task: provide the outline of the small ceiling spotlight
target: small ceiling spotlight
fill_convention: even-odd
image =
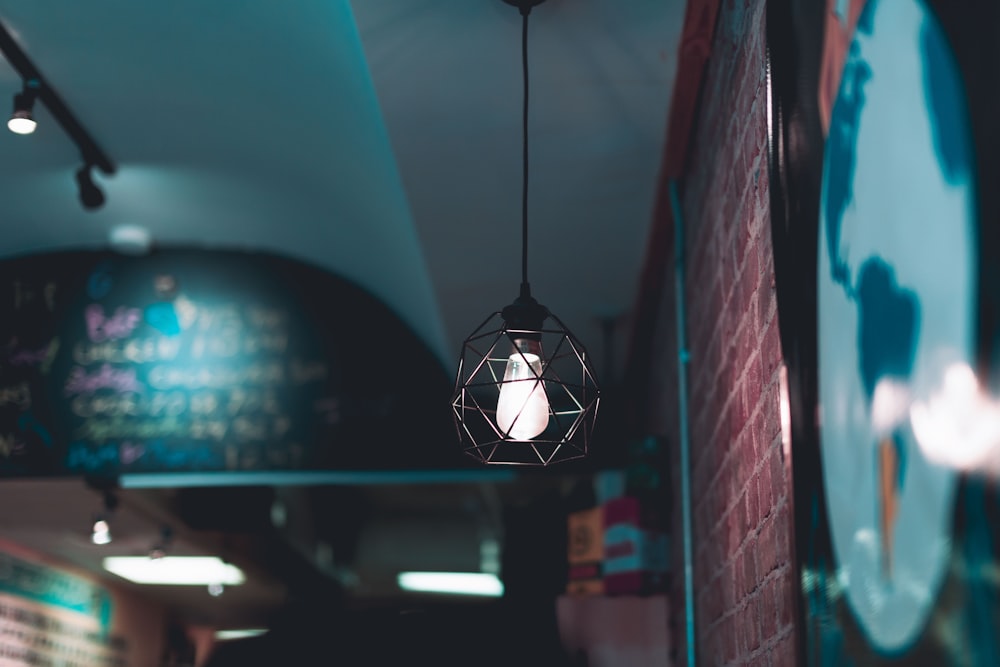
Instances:
[[[103,510],[95,515],[91,531],[91,540],[94,545],[104,545],[109,544],[112,540],[112,536],[110,528],[110,519],[118,504],[118,500],[111,491],[105,491],[104,496],[104,505]]]
[[[14,96],[14,102],[13,111],[7,125],[9,130],[16,134],[25,135],[33,133],[37,127],[37,123],[33,117],[33,107],[40,85],[36,79],[25,80],[23,91]]]
[[[160,539],[152,546],[148,554],[150,560],[161,560],[166,557],[167,553],[172,541],[172,529],[168,526],[164,525],[161,529]]]
[[[95,210],[103,206],[105,199],[104,193],[100,189],[94,182],[90,170],[93,165],[87,164],[77,170],[75,176],[79,190],[80,201],[86,210]]]
[[[112,539],[108,520],[99,514],[95,519],[92,529],[91,542],[96,545],[105,545],[110,543]]]

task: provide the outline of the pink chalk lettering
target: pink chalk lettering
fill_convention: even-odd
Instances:
[[[86,307],[84,314],[87,330],[91,342],[101,342],[121,339],[130,335],[141,321],[141,311],[137,308],[131,308],[120,306],[115,310],[113,315],[106,318],[103,307],[99,304],[91,304]]]
[[[17,366],[38,364],[45,360],[49,353],[50,347],[48,346],[34,350],[18,350],[12,353],[8,360],[12,365]]]
[[[144,453],[144,446],[141,444],[134,444],[127,441],[121,443],[119,456],[121,464],[128,465],[139,459]]]
[[[108,364],[103,364],[98,371],[90,375],[82,366],[74,366],[66,383],[65,392],[68,395],[93,392],[99,389],[111,389],[118,392],[138,392],[140,388],[134,368],[117,369]]]

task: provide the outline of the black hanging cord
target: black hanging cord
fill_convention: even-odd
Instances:
[[[528,185],[529,181],[528,136],[529,83],[528,72],[528,53],[527,49],[528,29],[528,17],[530,9],[526,10],[522,9],[522,61],[523,83],[523,103],[522,126],[523,141],[522,188],[522,279],[521,292],[522,296],[528,296],[530,292],[527,269],[528,265]]]
[[[540,330],[544,321],[549,315],[549,311],[531,296],[528,278],[528,205],[529,159],[528,124],[529,93],[528,58],[527,42],[528,38],[528,15],[532,8],[545,0],[503,0],[508,4],[518,7],[522,16],[522,55],[523,91],[522,136],[523,140],[522,181],[522,278],[519,297],[501,312],[504,320],[511,328],[529,330]]]

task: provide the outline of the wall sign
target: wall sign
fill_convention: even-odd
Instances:
[[[113,602],[108,591],[76,576],[0,552],[0,664],[16,667],[35,665],[104,665],[125,667],[129,665],[129,641],[112,631]]]
[[[771,98],[772,227],[782,344],[789,368],[797,558],[802,578],[802,658],[810,665],[888,664],[899,658],[935,664],[997,664],[1000,653],[994,629],[1000,620],[1000,588],[984,574],[1000,565],[995,516],[1000,507],[975,428],[956,428],[956,390],[987,405],[971,417],[992,428],[990,389],[997,375],[997,225],[1000,203],[993,190],[1000,139],[992,129],[1000,104],[993,81],[1000,71],[995,45],[1000,33],[998,9],[919,0],[828,1],[771,0],[767,9]]]
[[[381,303],[356,286],[316,268],[276,256],[232,252],[171,249],[140,258],[86,251],[26,257],[0,263],[0,475],[112,475],[151,472],[371,469],[454,467],[454,435],[448,412],[449,378],[424,345]]]

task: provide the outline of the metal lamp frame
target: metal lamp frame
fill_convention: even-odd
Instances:
[[[554,314],[548,313],[539,326],[526,328],[509,316],[509,308],[492,314],[463,342],[452,405],[459,437],[466,453],[483,463],[540,466],[581,458],[587,456],[600,400],[600,394],[589,357],[583,345]],[[516,341],[525,337],[541,342],[541,372],[535,375],[535,381],[547,395],[549,406],[548,426],[538,437],[522,441],[511,435],[512,426],[505,432],[497,422],[497,402],[504,383],[504,371],[511,355],[517,353]],[[551,320],[550,326],[542,326],[545,320]]]
[[[493,313],[465,340],[461,352],[452,404],[458,435],[466,453],[486,464],[542,466],[584,457],[588,454],[599,402],[600,394],[589,358],[584,347],[560,320],[531,297],[528,279],[528,67],[527,48],[528,16],[531,10],[545,0],[502,0],[519,9],[522,18],[522,63],[524,72],[522,206],[522,278],[519,298],[500,312]],[[504,379],[507,363],[517,355],[534,376],[534,383],[507,429],[500,426],[497,407],[504,385],[510,382],[531,382],[530,378]],[[549,418],[543,431],[531,437],[517,437],[512,432],[538,389],[545,393]],[[540,372],[536,370],[517,341],[531,341],[530,348],[539,350]],[[538,403],[533,403],[532,417],[537,416]]]

